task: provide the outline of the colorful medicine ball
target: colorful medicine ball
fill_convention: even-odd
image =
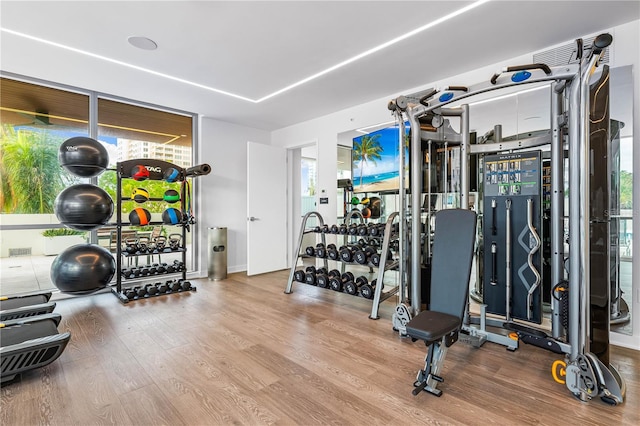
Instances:
[[[164,192],[163,199],[164,201],[170,203],[174,203],[180,200],[180,195],[176,190],[170,189]]]
[[[131,199],[138,203],[143,203],[149,200],[149,193],[146,189],[142,188],[137,188],[132,191]]]
[[[173,168],[169,168],[164,171],[163,176],[163,177],[166,182],[175,182],[179,179],[180,175],[180,173],[177,169]]]
[[[129,216],[129,220],[132,225],[148,225],[151,219],[151,215],[149,211],[143,208],[136,208],[130,212]]]
[[[141,165],[137,165],[132,168],[131,174],[131,178],[135,179],[133,180],[141,181],[145,180],[149,178],[149,172],[146,168],[146,167]]]
[[[162,213],[162,217],[163,223],[168,224],[175,225],[181,222],[182,218],[182,213],[178,210],[174,208],[168,208]]]

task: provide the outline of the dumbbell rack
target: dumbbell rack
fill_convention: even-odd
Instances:
[[[186,237],[187,227],[182,225],[181,239],[182,247],[169,251],[157,250],[133,253],[123,252],[122,227],[131,225],[122,222],[122,202],[131,199],[122,197],[122,179],[130,179],[130,173],[133,167],[140,165],[145,166],[149,172],[149,180],[164,181],[163,172],[171,167],[179,172],[177,183],[183,182],[187,178],[185,169],[166,161],[153,159],[134,159],[116,163],[116,167],[117,179],[116,192],[117,196],[116,211],[116,230],[117,234],[116,247],[116,286],[111,288],[112,293],[123,303],[168,294],[189,291],[194,291],[198,290],[186,280]],[[122,278],[122,259],[131,257],[160,255],[177,252],[181,253],[182,270],[177,272],[159,274],[127,279],[127,283],[133,284],[128,288],[123,288]],[[144,289],[149,281],[154,281],[158,284],[164,284],[162,288],[166,287],[166,291],[159,291],[154,293],[146,292],[140,295],[136,294],[133,298],[127,297],[127,293],[135,287]],[[180,210],[184,213],[186,193],[185,185],[181,185],[180,194]],[[178,279],[166,280],[162,283],[160,277],[180,275]],[[162,221],[151,221],[148,225],[165,225]],[[163,199],[150,198],[151,201],[160,201]],[[156,288],[161,287],[157,284]]]
[[[313,258],[322,260],[324,268],[328,270],[328,261],[337,262],[341,264],[343,273],[347,265],[367,266],[372,269],[377,268],[377,281],[379,284],[375,288],[371,312],[369,319],[379,319],[378,312],[380,303],[397,293],[399,288],[397,285],[387,291],[383,291],[383,281],[385,272],[399,268],[399,262],[388,259],[387,258],[391,241],[398,238],[392,231],[394,221],[398,216],[397,212],[392,213],[388,218],[385,224],[380,255],[380,261],[378,266],[371,264],[373,263],[362,264],[355,262],[345,262],[342,260],[336,260],[309,256],[304,252],[303,243],[304,234],[317,233],[314,228],[307,228],[307,222],[310,217],[317,216],[320,227],[324,227],[325,223],[321,215],[317,212],[309,212],[303,217],[299,234],[297,249],[294,253],[291,269],[287,285],[285,289],[285,294],[291,294],[294,281],[294,276],[298,263],[298,259]],[[358,235],[342,234],[329,234],[344,237],[344,243],[347,244],[349,237],[358,237]],[[326,248],[326,233],[320,233],[321,242]],[[351,218],[350,214],[345,220],[345,225]],[[376,237],[366,236],[369,238],[378,238]]]

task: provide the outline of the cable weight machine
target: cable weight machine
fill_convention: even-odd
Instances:
[[[431,115],[435,124],[450,116],[460,117],[460,206],[469,206],[470,178],[470,155],[484,155],[484,179],[491,178],[489,164],[508,164],[507,181],[485,186],[483,197],[483,223],[484,279],[483,304],[480,316],[471,315],[468,308],[462,331],[468,340],[480,345],[486,341],[502,344],[512,350],[517,349],[519,340],[564,354],[564,384],[575,396],[585,402],[598,395],[604,402],[615,405],[624,402],[625,384],[609,361],[608,350],[610,291],[609,268],[602,268],[600,262],[609,256],[609,228],[602,207],[609,204],[594,195],[603,193],[590,178],[595,171],[589,158],[597,152],[598,136],[604,134],[608,141],[608,66],[603,66],[597,74],[601,53],[613,42],[610,34],[600,34],[587,49],[577,40],[578,62],[558,67],[537,64],[509,67],[493,76],[490,80],[468,87],[452,86],[439,91],[434,89],[413,97],[400,96],[388,104],[400,122],[408,120],[412,129],[410,153],[420,153],[423,141],[420,130],[421,120]],[[502,140],[499,134],[492,143],[471,145],[469,128],[469,107],[466,103],[452,109],[450,105],[479,94],[506,88],[535,84],[551,84],[551,132],[522,140]],[[422,309],[421,299],[423,247],[419,244],[421,234],[422,158],[412,154],[410,163],[411,189],[406,219],[400,222],[407,225],[407,241],[402,242],[407,249],[407,301],[410,305],[404,305],[409,320]],[[551,297],[552,335],[521,322],[539,323],[541,314],[542,248],[542,205],[541,159],[538,151],[525,151],[550,144],[548,183],[548,205],[549,274],[554,291],[562,291],[562,297]],[[500,286],[505,320],[487,318],[487,302],[494,307],[492,291],[486,288]],[[564,249],[565,221],[565,155],[568,155],[568,214],[569,254]],[[517,172],[523,184],[524,174],[537,175],[536,183],[529,186],[520,185],[513,191]],[[487,325],[513,332],[518,338],[486,330]],[[520,306],[513,306],[514,291],[525,293],[518,297]],[[589,236],[596,232],[606,244],[599,244]],[[592,125],[591,118],[606,125],[597,128]],[[504,232],[498,230],[504,220]],[[565,273],[566,253],[568,267]],[[517,260],[524,255],[524,262]]]

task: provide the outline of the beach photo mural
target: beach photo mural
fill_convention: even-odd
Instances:
[[[357,193],[399,191],[399,154],[398,150],[399,140],[399,126],[395,126],[378,130],[353,139],[353,191]],[[405,142],[409,131],[407,122]]]

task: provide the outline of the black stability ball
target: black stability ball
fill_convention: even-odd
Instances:
[[[70,173],[80,177],[92,177],[97,176],[103,172],[108,166],[109,162],[109,157],[106,148],[100,143],[92,138],[84,137],[73,137],[62,143],[59,149],[58,158],[59,164]]]
[[[101,246],[90,244],[79,244],[68,248],[54,259],[50,272],[51,279],[55,286],[62,292],[76,294],[85,294],[97,291],[107,286],[115,274],[116,266],[115,259],[109,251]]]
[[[89,231],[97,228],[107,223],[113,214],[114,206],[113,201],[107,192],[97,186],[89,184],[77,184],[64,189],[57,197],[53,208],[58,219],[61,223],[70,228],[83,231]]]

